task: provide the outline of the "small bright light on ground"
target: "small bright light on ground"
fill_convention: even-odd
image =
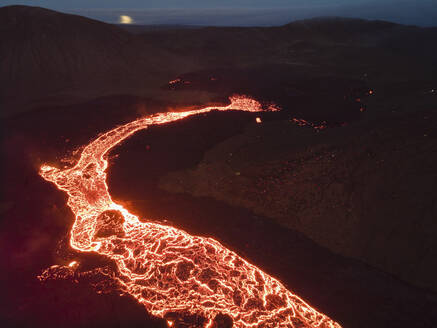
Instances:
[[[69,263],[68,266],[70,267],[74,267],[78,265],[78,262],[77,261],[73,261]]]
[[[260,117],[256,117],[256,122],[258,123],[262,123],[262,121]]]
[[[131,24],[133,23],[133,19],[129,16],[125,15],[121,15],[120,18],[119,22],[122,24]]]

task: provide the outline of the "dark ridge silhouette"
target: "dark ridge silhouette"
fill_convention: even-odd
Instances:
[[[386,61],[398,61],[406,56],[427,59],[427,66],[437,58],[437,44],[431,41],[437,38],[437,29],[405,26],[387,22],[339,18],[321,18],[298,21],[279,27],[227,27],[181,28],[120,27],[75,15],[65,14],[37,7],[19,6],[0,7],[0,18],[2,22],[0,29],[0,82],[2,86],[0,96],[3,117],[49,104],[55,105],[90,100],[94,98],[114,94],[127,94],[157,97],[161,86],[179,74],[218,67],[252,67],[262,64],[274,64],[295,65],[294,69],[308,75],[338,74],[337,64],[341,62],[343,72],[365,67],[374,67],[376,57],[381,69],[386,69]],[[173,98],[173,94],[163,93],[161,99]],[[323,69],[311,69],[311,65],[324,65]]]
[[[37,7],[18,6],[0,7],[0,19],[2,23],[0,29],[0,83],[2,87],[0,91],[0,101],[3,108],[17,110],[17,105],[26,108],[39,101],[56,103],[72,99],[76,100],[93,98],[98,96],[126,91],[139,93],[151,79],[166,81],[180,60],[171,54],[150,44],[142,42],[126,31],[115,26],[79,16],[61,13]]]

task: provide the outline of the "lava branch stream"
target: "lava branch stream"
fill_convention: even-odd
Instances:
[[[76,217],[72,227],[70,242],[71,247],[82,252],[95,252],[114,261],[119,271],[116,278],[125,292],[133,296],[154,316],[163,317],[168,313],[180,312],[199,315],[206,318],[205,327],[214,327],[214,317],[220,313],[231,317],[235,328],[259,327],[319,327],[342,328],[339,324],[314,309],[300,298],[285,288],[283,284],[211,238],[193,236],[175,227],[141,220],[111,199],[106,181],[107,155],[112,148],[136,132],[150,126],[168,123],[194,115],[213,111],[238,110],[252,112],[262,111],[261,103],[249,98],[237,96],[230,98],[232,104],[221,107],[211,107],[181,112],[168,112],[151,115],[118,127],[98,137],[83,149],[80,159],[74,167],[62,170],[46,165],[40,167],[40,175],[68,194],[68,205]]]

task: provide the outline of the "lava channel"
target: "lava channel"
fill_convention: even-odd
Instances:
[[[235,110],[254,112],[262,111],[262,104],[252,99],[241,96],[230,97],[231,105],[220,107],[206,107],[201,109],[179,112],[168,112],[151,115],[115,128],[98,137],[84,148],[76,165],[66,170],[44,165],[40,169],[40,175],[68,194],[68,205],[76,216],[71,232],[70,244],[73,249],[82,252],[94,252],[113,260],[118,268],[117,279],[123,291],[131,295],[153,315],[163,318],[169,313],[186,313],[206,318],[204,327],[215,327],[214,318],[218,315],[226,315],[233,319],[233,326],[237,328],[286,327],[318,327],[342,328],[339,324],[313,308],[296,295],[286,289],[282,283],[228,249],[214,239],[191,235],[184,231],[171,226],[139,219],[111,199],[106,181],[107,155],[112,148],[136,132],[150,126],[168,123],[194,115],[216,110],[220,111]],[[170,327],[174,322],[168,321]]]

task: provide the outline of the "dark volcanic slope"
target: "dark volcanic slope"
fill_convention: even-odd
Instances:
[[[235,206],[244,207],[275,220],[284,226],[300,231],[318,243],[340,254],[360,259],[374,266],[412,283],[437,290],[436,237],[437,231],[435,194],[437,179],[435,168],[437,164],[437,147],[435,131],[437,124],[435,111],[426,111],[400,117],[393,115],[392,119],[317,132],[309,128],[298,127],[291,122],[281,121],[270,122],[249,128],[242,134],[218,145],[206,153],[202,162],[193,169],[172,173],[162,184],[168,190],[191,193],[196,196],[208,196]]]
[[[79,16],[64,14],[42,8],[21,6],[0,7],[0,19],[2,23],[0,27],[0,85],[0,105],[8,111],[17,112],[18,105],[24,108],[36,105],[32,102],[39,101],[64,102],[71,98],[87,98],[114,93],[139,93],[150,84],[150,80],[165,82],[175,71],[175,67],[180,67],[180,60],[153,45],[141,41],[126,31],[114,26]]]
[[[437,28],[422,28],[411,26],[407,26],[381,21],[372,21],[356,19],[334,18],[317,18],[302,21],[298,21],[279,27],[209,27],[197,29],[152,30],[146,31],[142,34],[143,39],[166,48],[177,53],[195,55],[201,60],[220,65],[252,64],[257,62],[264,63],[276,62],[295,63],[299,61],[321,65],[334,65],[340,62],[347,64],[354,60],[368,63],[370,58],[365,59],[368,54],[389,54],[394,57],[404,56],[408,54],[433,59],[437,53],[437,46],[430,40],[437,35]],[[343,55],[336,59],[334,55]],[[361,55],[356,50],[363,51]]]

